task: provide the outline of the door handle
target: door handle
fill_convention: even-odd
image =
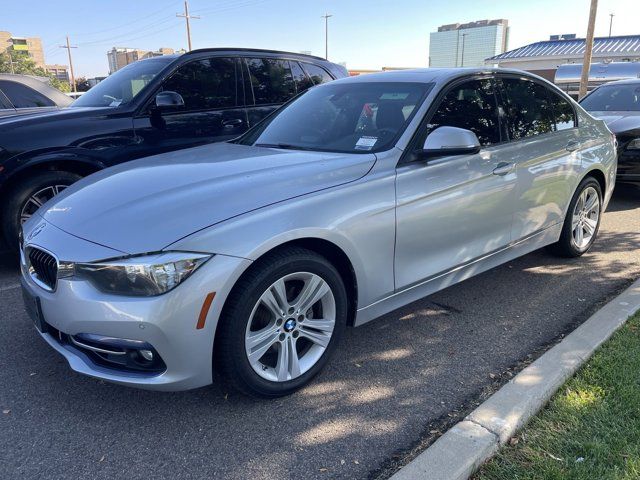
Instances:
[[[499,162],[493,172],[494,175],[502,176],[506,175],[512,171],[514,166],[514,164],[513,163],[505,162]]]
[[[565,148],[566,148],[567,151],[572,152],[577,150],[580,146],[580,142],[578,141],[573,140],[568,143]]]
[[[228,128],[232,128],[240,125],[244,123],[242,119],[230,119],[232,120],[227,120],[222,122],[223,127]]]

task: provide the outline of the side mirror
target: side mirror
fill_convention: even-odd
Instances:
[[[157,94],[155,98],[155,104],[157,108],[164,109],[174,107],[183,107],[185,104],[183,97],[179,93],[172,91],[162,91]]]
[[[456,155],[466,155],[475,154],[480,151],[480,143],[475,133],[469,130],[455,127],[445,126],[441,126],[430,133],[425,140],[423,148],[415,153],[422,159]]]

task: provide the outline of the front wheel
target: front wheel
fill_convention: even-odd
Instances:
[[[266,397],[275,397],[289,394],[305,385],[320,371],[334,350],[346,325],[347,303],[345,287],[335,267],[322,256],[302,248],[288,248],[259,261],[237,284],[225,305],[214,347],[217,363],[224,377],[239,390],[250,395]]]
[[[21,226],[26,221],[45,203],[82,177],[74,173],[63,171],[47,171],[35,174],[19,182],[7,193],[6,202],[6,207],[2,214],[2,228],[6,243],[11,248],[17,250],[18,246],[18,237]]]
[[[569,206],[559,241],[549,247],[552,252],[563,257],[577,257],[582,255],[590,249],[596,238],[600,225],[602,210],[602,192],[599,184],[593,177],[587,177],[578,186]]]

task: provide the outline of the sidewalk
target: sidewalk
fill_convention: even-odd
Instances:
[[[634,314],[640,309],[640,279],[625,291],[602,308],[563,340],[522,371],[463,420],[450,429],[431,446],[393,476],[392,480],[412,480],[416,479],[443,480],[466,479],[497,452],[501,445],[518,441],[511,438],[545,405],[551,397],[594,353],[617,330]],[[638,369],[630,371],[636,376],[630,381],[638,388]],[[628,328],[639,328],[634,322]],[[494,478],[515,478],[509,475]],[[534,478],[546,478],[538,473]],[[640,437],[634,444],[640,445]],[[636,466],[640,472],[640,463]]]

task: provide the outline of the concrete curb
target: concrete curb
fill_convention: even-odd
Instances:
[[[620,295],[608,303],[562,341],[523,370],[464,419],[449,430],[425,451],[391,477],[392,480],[463,480],[472,475],[479,466],[494,455],[500,446],[506,442],[534,415],[546,404],[549,399],[616,330],[623,325],[630,316],[640,309],[640,278]]]

